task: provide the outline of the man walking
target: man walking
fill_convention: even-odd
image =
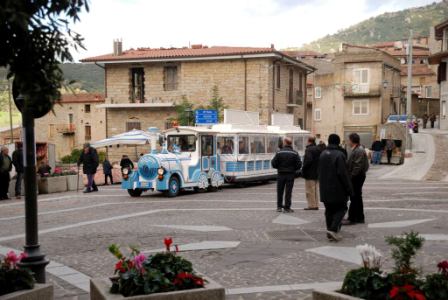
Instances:
[[[393,140],[391,135],[389,133],[388,139],[386,141],[385,150],[386,148],[387,160],[389,165],[391,164],[391,160],[394,148],[395,148],[395,144],[394,140]]]
[[[427,128],[427,124],[429,117],[426,113],[425,113],[422,118],[423,123],[422,126],[423,124],[423,129],[426,129]]]
[[[328,146],[322,153],[320,156],[318,168],[319,181],[320,197],[325,207],[325,215],[327,230],[327,238],[331,241],[337,241],[341,240],[341,236],[339,234],[343,218],[347,211],[347,204],[349,196],[352,194],[352,189],[344,154],[339,150],[340,138],[337,134],[331,134],[328,139]]]
[[[294,212],[291,208],[291,201],[292,191],[294,184],[295,176],[296,172],[300,169],[302,164],[300,158],[299,154],[292,148],[292,138],[286,137],[283,141],[283,148],[279,151],[275,155],[271,162],[273,168],[277,169],[278,173],[277,178],[277,212],[282,212],[283,208],[285,213],[290,213]],[[284,205],[283,202],[283,194],[284,196]]]
[[[113,181],[112,170],[113,168],[111,164],[107,158],[106,158],[103,163],[102,165],[103,167],[103,172],[105,176],[105,185],[108,185],[108,177],[110,180],[110,184],[113,185]]]
[[[437,119],[436,115],[433,113],[432,113],[430,117],[431,128],[433,129],[435,126],[435,122]]]
[[[17,144],[17,148],[14,151],[12,155],[12,162],[15,168],[16,174],[15,193],[16,199],[20,199],[21,193],[21,185],[23,177],[24,168],[23,163],[23,155],[22,144]]]
[[[86,190],[85,188],[84,193],[89,193],[93,191],[99,191],[94,181],[94,177],[97,170],[99,164],[99,160],[97,152],[93,147],[92,148],[88,142],[84,146],[83,150],[78,161],[78,166],[83,164],[83,173],[87,175],[88,180]]]
[[[302,171],[302,175],[305,180],[306,199],[308,203],[308,207],[304,208],[304,210],[319,210],[319,192],[318,173],[318,169],[319,159],[321,152],[317,146],[316,147],[315,137],[311,136],[308,139],[304,157]]]
[[[383,146],[379,138],[380,137],[376,137],[375,141],[373,142],[371,147],[372,153],[372,164],[377,164],[378,166],[381,162],[381,160],[382,154]]]
[[[9,150],[7,147],[3,146],[0,150],[0,200],[7,200],[9,199],[8,194],[10,178],[10,172],[12,169],[12,161],[8,154],[9,154]]]
[[[349,144],[352,149],[351,155],[348,160],[348,171],[350,176],[353,189],[353,194],[350,198],[350,205],[348,215],[348,219],[343,221],[343,225],[352,225],[365,222],[365,218],[363,208],[362,188],[366,178],[366,174],[369,168],[369,161],[366,152],[362,146],[360,146],[360,137],[356,132],[349,135]]]

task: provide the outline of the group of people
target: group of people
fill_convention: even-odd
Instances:
[[[392,158],[393,152],[396,147],[395,141],[393,140],[391,135],[390,134],[383,145],[383,143],[378,136],[372,144],[371,148],[372,152],[371,159],[372,164],[377,165],[381,164],[381,159],[384,151],[385,153],[386,151],[388,165],[389,164],[391,164],[391,160]]]
[[[306,197],[308,205],[304,210],[319,210],[319,202],[323,202],[325,209],[325,216],[327,231],[327,238],[331,241],[337,241],[341,240],[340,230],[342,225],[350,225],[361,224],[365,222],[362,193],[363,186],[366,179],[366,174],[369,168],[369,160],[366,152],[360,143],[360,136],[356,133],[351,133],[349,139],[350,154],[347,158],[347,152],[341,145],[341,138],[334,133],[329,136],[327,146],[317,145],[315,137],[309,136],[307,144],[303,164],[298,153],[292,147],[292,141],[288,137],[284,139],[283,146],[276,154],[272,160],[272,167],[278,170],[277,185],[277,212],[292,213],[291,204],[292,192],[296,173],[300,170],[305,182]],[[348,218],[344,218],[348,210]],[[347,206],[350,199],[350,207]]]
[[[433,128],[435,127],[435,123],[437,119],[437,117],[435,113],[433,113],[429,115],[425,113],[422,118],[423,124],[422,123],[424,130],[425,128],[426,130],[428,121],[430,121],[431,128]]]
[[[0,150],[0,200],[6,200],[10,199],[8,194],[11,177],[10,175],[13,165],[16,172],[15,195],[16,199],[20,199],[21,193],[21,185],[23,177],[24,168],[23,161],[23,155],[22,146],[23,145],[19,144],[12,154],[12,159],[9,155],[9,150],[6,146],[2,146]]]

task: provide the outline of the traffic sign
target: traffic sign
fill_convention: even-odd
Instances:
[[[216,110],[211,110],[201,109],[195,111],[195,124],[198,125],[208,125],[217,124],[218,122],[218,114]]]

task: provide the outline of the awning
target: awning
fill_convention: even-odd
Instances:
[[[91,146],[95,148],[106,147],[114,145],[140,145],[149,144],[151,137],[151,133],[146,131],[134,129],[130,131],[123,133],[92,143]]]

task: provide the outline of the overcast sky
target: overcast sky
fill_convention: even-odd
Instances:
[[[370,17],[386,12],[390,12],[412,7],[425,5],[434,2],[434,0],[90,0],[90,12],[81,14],[81,22],[75,25],[74,29],[85,37],[85,44],[88,50],[73,54],[76,59],[112,52],[112,42],[114,38],[122,38],[124,49],[140,47],[180,47],[195,44],[230,46],[242,46],[269,47],[272,42],[277,49],[301,45],[355,24]]]

